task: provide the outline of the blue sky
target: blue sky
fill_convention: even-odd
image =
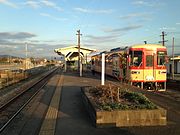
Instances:
[[[180,15],[179,17],[180,9],[180,0],[100,0],[0,0],[0,53],[5,54],[9,53],[15,55],[24,55],[25,45],[26,41],[28,44],[28,55],[36,57],[49,56],[57,56],[52,50],[59,48],[77,44],[76,30],[80,29],[82,34],[81,40],[81,44],[86,47],[99,50],[101,51],[123,46],[130,46],[134,44],[143,44],[145,39],[149,43],[158,43],[161,39],[160,35],[163,30],[168,34],[165,38],[167,40],[166,45],[168,48],[169,56],[171,53],[172,37],[175,37],[175,53],[180,53]]]

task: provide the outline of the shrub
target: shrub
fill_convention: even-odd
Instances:
[[[154,104],[146,97],[142,94],[137,92],[132,92],[127,89],[126,88],[109,85],[104,85],[106,86],[102,86],[90,87],[89,92],[98,109],[103,110],[111,111],[114,110],[122,110],[139,109],[157,109],[157,106]]]

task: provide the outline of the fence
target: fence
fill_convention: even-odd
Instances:
[[[5,71],[1,71],[0,74],[0,88],[2,88],[18,82],[22,80],[27,78],[28,77],[27,73],[23,72],[19,72]]]

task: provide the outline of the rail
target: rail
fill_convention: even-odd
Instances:
[[[0,107],[0,115],[2,115],[4,111],[5,113],[7,109],[8,111],[8,107],[12,107],[13,103],[16,103],[17,100],[22,97],[27,93],[29,96],[28,91],[36,86],[37,86],[34,91],[28,99],[26,99],[22,105],[17,109],[16,107],[15,109],[12,113],[8,114],[10,115],[10,117],[7,121],[6,118],[4,121],[6,122],[2,122],[1,126],[0,127],[0,134],[10,123],[22,110],[37,94],[42,88],[43,87],[45,86],[47,82],[51,77],[52,74],[56,71],[57,71],[58,68],[56,68],[54,69],[46,74],[46,75],[41,78],[37,81],[35,82],[30,86],[17,95],[15,97],[8,101],[4,104],[1,106]],[[41,86],[38,86],[39,85]]]

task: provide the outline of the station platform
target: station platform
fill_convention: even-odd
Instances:
[[[58,95],[58,91],[60,90],[61,95],[59,100],[55,95],[54,95],[51,101],[52,102],[57,101],[55,106],[54,104],[55,109],[53,111],[51,104],[51,102],[49,108],[51,112],[47,112],[46,117],[42,125],[40,130],[39,135],[53,135],[51,134],[60,135],[101,135],[99,134],[108,135],[117,135],[121,134],[126,135],[130,135],[132,134],[123,129],[118,128],[102,129],[98,129],[92,125],[92,123],[88,115],[82,102],[81,93],[81,87],[85,86],[89,86],[100,85],[100,80],[98,76],[93,76],[89,73],[84,73],[82,77],[79,77],[79,74],[75,72],[66,72],[61,76],[59,84],[59,89],[56,89],[54,93]],[[59,101],[58,113],[57,110],[57,106],[56,106]],[[57,112],[58,114],[55,113]]]

